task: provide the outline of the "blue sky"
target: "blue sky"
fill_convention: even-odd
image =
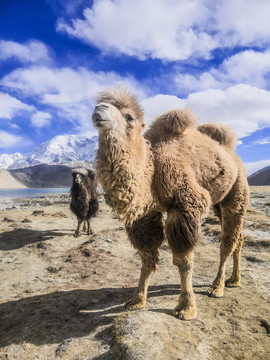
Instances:
[[[154,117],[167,110],[188,105],[198,114],[198,123],[215,122],[229,124],[239,136],[237,151],[244,161],[249,173],[270,165],[270,0],[91,0],[1,0],[0,8],[0,153],[26,152],[57,135],[66,134],[80,134],[90,136],[96,134],[91,122],[91,114],[96,93],[120,84],[125,86],[135,93],[144,109],[146,122],[150,124]]]

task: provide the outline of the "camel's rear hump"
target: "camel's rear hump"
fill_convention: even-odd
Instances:
[[[199,126],[198,127],[198,131],[208,136],[222,145],[235,151],[237,140],[236,136],[232,129],[228,126],[223,124],[207,123],[208,124],[203,124]]]

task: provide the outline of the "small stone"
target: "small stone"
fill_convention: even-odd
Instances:
[[[32,215],[36,216],[40,215],[44,215],[44,210],[36,210],[34,211],[33,211]]]
[[[83,249],[82,252],[83,255],[87,257],[90,257],[91,255],[91,251],[87,249]]]
[[[25,218],[25,219],[20,222],[22,223],[29,223],[33,222],[29,219]]]
[[[4,220],[2,221],[7,222],[13,222],[15,221],[9,218],[6,217],[2,219]]]

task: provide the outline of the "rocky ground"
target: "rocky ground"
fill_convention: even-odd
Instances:
[[[93,219],[94,236],[83,235],[77,239],[73,237],[76,220],[69,210],[69,196],[24,200],[20,205],[0,212],[0,359],[12,360],[53,359],[77,360],[96,359],[102,360],[127,359],[180,360],[223,359],[270,359],[269,341],[270,325],[269,317],[270,303],[269,299],[270,187],[252,187],[251,201],[244,225],[245,242],[242,259],[242,284],[240,288],[226,289],[224,299],[207,298],[206,292],[217,272],[219,248],[219,225],[212,214],[205,220],[203,225],[204,241],[197,248],[195,258],[194,287],[197,298],[198,318],[187,323],[171,316],[171,311],[177,303],[180,288],[178,271],[172,264],[171,254],[166,243],[162,249],[159,271],[154,274],[150,284],[147,308],[133,312],[124,311],[123,305],[132,295],[136,286],[140,270],[140,257],[129,244],[123,225],[111,213],[108,207],[103,203],[97,217]],[[232,269],[229,263],[228,274]]]

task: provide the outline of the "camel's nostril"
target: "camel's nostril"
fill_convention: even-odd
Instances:
[[[102,103],[98,104],[95,108],[95,111],[106,110],[110,109],[109,108],[109,106],[107,104]]]
[[[98,120],[102,119],[101,118],[100,114],[96,111],[96,108],[92,116],[92,118],[94,121]]]

